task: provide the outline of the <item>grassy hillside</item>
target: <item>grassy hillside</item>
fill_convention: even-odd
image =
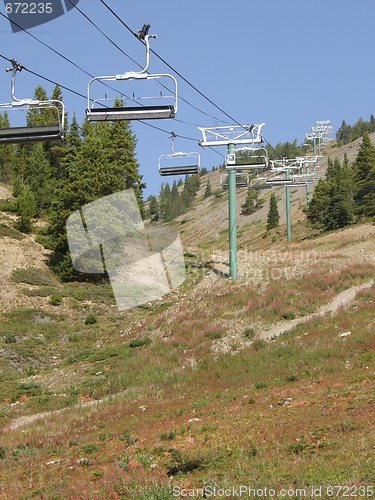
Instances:
[[[375,289],[373,285],[375,260],[375,227],[370,222],[321,236],[310,232],[304,216],[305,192],[302,188],[292,193],[292,242],[286,241],[284,216],[279,227],[266,234],[265,220],[268,207],[248,217],[238,216],[238,279],[235,283],[224,277],[228,270],[227,194],[202,201],[206,183],[205,175],[193,209],[172,224],[181,234],[186,257],[187,279],[179,289],[157,301],[123,312],[118,312],[110,285],[59,283],[46,266],[47,250],[12,228],[12,216],[0,213],[1,296],[0,339],[0,498],[87,499],[131,498],[166,499],[202,493],[205,487],[207,496],[237,497],[229,489],[247,485],[258,490],[258,496],[265,496],[265,488],[288,492],[288,498],[312,497],[311,488],[322,488],[322,498],[332,496],[329,485],[347,488],[333,493],[370,497],[375,483],[375,438],[374,399],[375,377]],[[284,188],[277,189],[280,216],[284,214]],[[218,188],[220,172],[209,173],[212,190]],[[326,152],[333,158],[345,153],[332,144]],[[238,214],[247,190],[237,192]],[[1,186],[0,197],[8,197],[7,186]]]

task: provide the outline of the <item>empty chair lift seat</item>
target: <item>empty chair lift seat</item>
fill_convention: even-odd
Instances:
[[[60,126],[52,124],[53,125],[41,125],[29,127],[18,127],[0,128],[0,143],[20,143],[34,141],[41,141],[58,140],[63,138],[63,132]]]

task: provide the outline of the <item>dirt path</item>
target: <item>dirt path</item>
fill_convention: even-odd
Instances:
[[[293,320],[279,322],[275,324],[268,330],[263,330],[259,335],[260,338],[266,340],[276,337],[292,329],[298,325],[309,321],[317,316],[323,316],[328,313],[335,314],[340,307],[347,305],[355,299],[357,293],[363,290],[366,290],[374,285],[374,279],[359,286],[355,286],[340,293],[331,301],[327,304],[323,306],[316,312],[302,318],[298,318]]]
[[[323,306],[315,313],[313,313],[308,316],[288,321],[283,321],[275,324],[268,330],[263,330],[259,335],[260,338],[267,340],[274,338],[292,329],[299,324],[306,322],[310,320],[318,315],[333,314],[341,307],[347,305],[355,299],[357,293],[367,289],[374,285],[374,279],[359,286],[355,286],[340,293],[331,301],[327,304]],[[32,415],[19,417],[7,425],[3,430],[3,432],[12,431],[41,419],[47,418],[51,416],[55,416],[70,409],[69,407],[64,409],[47,412],[39,413]],[[92,400],[88,402],[83,402],[79,404],[79,407],[85,407],[99,405],[108,399],[108,397],[98,400]]]

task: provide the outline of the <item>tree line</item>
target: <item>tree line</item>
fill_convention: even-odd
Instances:
[[[155,195],[150,195],[147,200],[149,203],[147,215],[151,218],[151,221],[169,222],[185,212],[193,202],[200,187],[201,182],[199,174],[195,174],[191,175],[186,175],[184,183],[181,178],[178,181],[174,180],[171,187],[168,182],[162,184],[159,193],[159,200]]]
[[[375,131],[375,117],[371,114],[370,121],[366,121],[361,118],[352,126],[347,124],[344,119],[336,134],[337,144],[339,147],[343,145],[347,144],[363,136],[366,132],[369,134]]]
[[[367,218],[375,216],[375,148],[366,131],[356,159],[351,165],[345,155],[342,165],[337,158],[333,161],[329,159],[325,179],[319,179],[307,212],[307,217],[313,227],[325,231],[338,229]]]

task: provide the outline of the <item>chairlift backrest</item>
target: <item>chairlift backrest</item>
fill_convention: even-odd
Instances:
[[[146,47],[146,66],[139,72],[132,71],[110,76],[101,76],[92,78],[88,84],[87,89],[87,103],[86,116],[88,121],[105,121],[128,120],[142,120],[155,119],[174,118],[177,111],[177,81],[171,74],[151,74],[147,73],[149,62],[149,38],[156,38],[156,35],[144,35],[143,32],[148,32],[148,29],[141,32],[139,38],[144,39]],[[125,81],[138,80],[149,81],[167,79],[172,80],[173,86],[173,90],[166,89],[172,94],[164,96],[160,92],[159,96],[126,97],[121,99],[124,104],[118,107],[108,106],[105,98],[104,103],[98,99],[94,101],[94,105],[90,107],[90,87],[93,82],[98,81],[102,82],[109,81]],[[142,105],[141,100],[147,100],[149,104],[151,101],[157,104],[147,105]],[[133,105],[126,105],[126,102],[131,102]],[[161,85],[166,88],[164,84]],[[165,103],[167,99],[168,104]]]
[[[65,109],[62,101],[52,99],[48,100],[26,99],[17,99],[15,96],[15,75],[17,71],[22,71],[23,66],[13,59],[11,59],[12,64],[12,68],[5,71],[12,71],[11,88],[12,102],[0,104],[0,110],[8,111],[12,110],[33,111],[52,110],[57,117],[57,123],[29,126],[5,127],[0,129],[0,143],[18,143],[34,141],[45,141],[60,140],[64,138],[64,125]]]

